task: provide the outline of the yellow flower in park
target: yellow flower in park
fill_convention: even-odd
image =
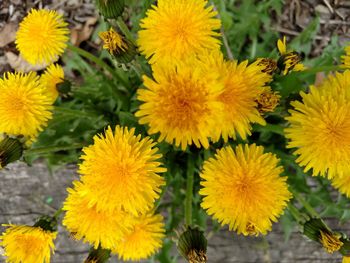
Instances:
[[[162,240],[165,236],[165,227],[163,221],[163,217],[159,214],[154,215],[149,213],[144,215],[134,218],[132,228],[126,233],[122,239],[112,251],[113,253],[117,253],[121,259],[125,261],[130,260],[137,261],[148,258],[157,252],[158,249],[162,247]]]
[[[159,188],[165,184],[164,179],[158,174],[165,172],[166,168],[161,167],[159,159],[163,156],[158,153],[154,143],[149,137],[141,138],[141,135],[135,135],[135,128],[130,129],[117,126],[113,132],[109,126],[104,133],[94,136],[94,144],[83,149],[82,162],[79,167],[79,173],[82,175],[81,180],[86,186],[82,194],[90,199],[89,206],[95,205],[98,211],[106,211],[123,210],[135,215],[147,211],[153,207],[154,202],[159,196],[161,189]]]
[[[207,55],[201,57],[206,67],[207,74],[214,71],[219,75],[218,81],[222,86],[220,91],[215,100],[219,102],[221,106],[221,110],[220,114],[216,114],[215,118],[217,122],[216,126],[221,129],[211,129],[214,130],[212,140],[217,141],[222,136],[226,142],[230,138],[236,139],[236,133],[242,138],[246,139],[247,135],[251,135],[251,123],[258,123],[265,126],[265,121],[261,116],[257,108],[256,98],[266,89],[264,85],[272,79],[269,74],[262,72],[263,66],[259,65],[259,62],[255,62],[249,65],[247,61],[239,63],[236,61],[224,61],[222,53],[214,51]]]
[[[201,206],[211,215],[223,225],[228,225],[230,230],[237,231],[238,234],[251,235],[265,234],[271,230],[272,222],[277,221],[278,217],[282,214],[291,196],[286,181],[287,177],[279,177],[283,170],[282,166],[278,166],[279,160],[273,153],[264,153],[264,147],[254,145],[239,145],[234,149],[229,146],[218,150],[215,157],[209,159],[204,163],[202,171],[200,175],[202,188],[199,193],[203,196]]]
[[[348,47],[345,47],[345,52],[346,54],[341,57],[342,59],[343,64],[346,68],[350,68],[350,46],[346,46]]]
[[[51,253],[54,249],[54,239],[56,238],[57,232],[52,232],[44,230],[40,227],[36,227],[23,225],[3,225],[7,227],[7,228],[0,238],[0,244],[4,249],[4,254],[3,254],[6,258],[6,263],[45,263],[50,262]]]
[[[60,65],[56,64],[51,64],[40,77],[40,83],[42,84],[45,89],[44,94],[51,99],[53,103],[57,98],[59,94],[57,90],[57,85],[63,82],[64,80],[64,73],[63,69]]]
[[[207,49],[219,49],[220,42],[217,38],[220,34],[215,31],[220,29],[221,24],[220,20],[216,18],[217,12],[213,10],[213,6],[208,4],[207,0],[158,0],[157,6],[153,5],[152,9],[148,10],[146,18],[141,20],[138,43],[141,53],[144,54],[151,64],[161,60],[168,62],[181,60],[196,53],[199,53]]]
[[[78,240],[82,239],[97,248],[99,245],[106,249],[114,248],[126,231],[131,225],[131,216],[125,212],[120,210],[106,211],[97,211],[96,205],[91,205],[89,196],[82,197],[81,194],[85,186],[80,182],[74,182],[74,189],[70,188],[68,190],[69,194],[64,203],[63,209],[66,213],[63,220],[63,225],[71,232],[73,237]]]
[[[40,9],[41,10],[32,9],[20,24],[16,36],[16,45],[22,57],[31,64],[35,65],[38,64],[49,64],[57,60],[60,55],[62,55],[67,45],[66,43],[69,39],[69,33],[68,24],[63,19],[62,15],[59,15],[56,11]]]
[[[140,124],[149,124],[148,134],[153,134],[160,133],[159,141],[164,140],[170,144],[175,143],[176,146],[180,146],[184,151],[188,145],[194,144],[198,148],[202,146],[205,148],[209,147],[209,138],[215,129],[217,129],[216,120],[221,112],[222,105],[216,99],[222,89],[222,84],[218,79],[218,75],[216,71],[207,72],[202,62],[194,58],[191,58],[185,61],[176,63],[178,65],[165,65],[159,62],[153,66],[153,79],[143,75],[144,86],[147,88],[138,90],[138,98],[142,103],[135,115],[140,118],[139,120]]]
[[[109,29],[111,30],[99,33],[100,38],[102,39],[104,43],[103,46],[104,49],[108,50],[109,53],[112,54],[125,52],[128,48],[128,45],[124,42],[123,37],[112,28]]]
[[[33,72],[28,74],[18,73],[5,73],[3,79],[0,79],[0,133],[5,133],[11,135],[22,135],[28,137],[35,137],[47,125],[47,121],[52,118],[52,104],[50,99],[44,94],[44,90],[40,84],[38,76]]]
[[[289,127],[285,129],[285,135],[289,139],[288,148],[296,148],[294,154],[298,155],[296,162],[305,167],[305,172],[312,170],[313,175],[327,176],[330,178],[343,176],[348,177],[350,172],[350,103],[350,70],[343,73],[337,73],[328,77],[319,87],[311,86],[308,94],[301,92],[302,102],[296,100],[290,104],[295,108],[289,111],[290,115],[285,119],[290,123]],[[348,179],[340,179],[335,179],[337,187],[341,187],[343,192],[346,190],[340,186]]]
[[[301,71],[305,70],[305,66],[301,63],[302,57],[298,52],[290,50],[287,50],[286,37],[284,36],[282,40],[279,39],[277,43],[277,47],[281,57],[280,58],[277,63],[283,74],[283,75],[287,75],[290,71]]]

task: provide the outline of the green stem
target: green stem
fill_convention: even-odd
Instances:
[[[57,106],[53,108],[55,113],[60,113],[60,114],[76,116],[78,118],[96,118],[99,116],[94,112],[87,112],[78,110],[70,109],[62,107]]]
[[[304,217],[299,211],[293,204],[289,203],[288,205],[288,209],[291,214],[295,219],[298,223],[301,222],[305,221],[305,218]]]
[[[53,216],[57,221],[58,219],[58,217],[63,213],[63,209],[61,206],[61,208],[57,210]]]
[[[292,190],[291,191],[294,197],[299,203],[303,205],[303,206],[310,215],[314,217],[321,218],[321,217],[315,209],[297,192]]]
[[[62,151],[72,150],[76,149],[80,149],[87,145],[80,143],[82,144],[77,143],[77,144],[68,145],[64,146],[54,146],[44,147],[40,147],[29,149],[24,152],[24,155],[35,154],[43,154],[55,152]]]
[[[129,41],[131,41],[136,47],[136,41],[134,37],[128,27],[125,23],[123,19],[120,16],[116,22],[118,26],[121,31],[126,37]]]
[[[78,47],[71,44],[68,44],[68,48],[72,51],[81,56],[93,62],[97,65],[109,72],[114,78],[122,83],[125,87],[129,87],[130,86],[128,82],[117,69],[115,69],[110,66],[101,59],[86,51]]]
[[[194,165],[193,156],[189,156],[188,159],[187,163],[186,182],[187,183],[186,190],[185,209],[185,222],[187,226],[190,226],[192,223],[192,205],[193,193],[194,173]]]
[[[322,66],[318,67],[308,68],[303,71],[293,72],[295,74],[301,74],[306,73],[310,74],[315,74],[319,72],[324,72],[333,71],[344,70],[344,68],[338,65],[334,66]]]

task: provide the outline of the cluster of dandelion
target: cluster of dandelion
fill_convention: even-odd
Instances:
[[[254,128],[269,125],[265,118],[277,110],[282,97],[273,85],[275,79],[308,70],[302,63],[302,54],[288,49],[285,37],[277,42],[278,56],[274,58],[258,58],[252,62],[227,60],[221,49],[221,22],[213,5],[204,0],[160,0],[148,10],[141,22],[136,41],[122,19],[125,3],[119,0],[97,0],[96,4],[110,29],[99,34],[112,60],[128,72],[134,70],[141,75],[143,84],[135,93],[139,107],[133,112],[138,121],[136,128],[110,124],[93,137],[93,144],[83,147],[78,170],[81,179],[74,181],[62,206],[53,216],[40,217],[34,225],[5,225],[6,229],[0,238],[7,262],[49,262],[57,232],[56,226],[63,212],[62,225],[69,231],[72,238],[88,243],[93,246],[85,262],[106,262],[110,256],[117,255],[124,260],[140,260],[150,258],[162,247],[164,239],[173,237],[176,225],[166,228],[159,199],[174,175],[167,167],[167,158],[172,151],[185,155],[188,163],[181,168],[186,175],[186,190],[184,212],[185,230],[177,236],[179,252],[190,262],[206,262],[206,240],[203,230],[196,226],[192,216],[194,175],[199,174],[201,200],[200,205],[211,217],[238,234],[258,236],[267,234],[288,206],[289,212],[302,227],[304,235],[321,244],[330,253],[339,251],[347,262],[350,252],[350,239],[343,233],[332,231],[311,207],[304,213],[289,201],[295,196],[305,204],[301,196],[287,184],[287,178],[294,175],[286,172],[278,155],[251,139]],[[67,46],[69,30],[61,15],[54,11],[32,9],[21,23],[16,38],[16,45],[22,57],[30,63],[44,65],[47,69],[39,76],[36,72],[22,73],[6,73],[0,81],[0,168],[21,158],[24,150],[28,152],[52,117],[56,102],[61,99],[65,82],[63,68],[56,63]],[[296,161],[307,172],[312,169],[312,175],[327,177],[340,192],[350,197],[350,93],[349,48],[347,48],[340,71],[331,75],[320,84],[300,93],[301,99],[291,102],[292,107],[285,119],[287,123],[283,133],[288,140],[287,147],[295,149]],[[140,53],[146,58],[149,68],[145,70],[138,63]],[[79,48],[71,46],[71,50],[82,53]],[[149,134],[144,135],[140,127]]]

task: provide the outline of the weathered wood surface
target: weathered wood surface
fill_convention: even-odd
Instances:
[[[43,214],[53,213],[60,205],[65,198],[66,194],[66,188],[71,185],[72,180],[79,178],[75,172],[75,166],[68,166],[55,172],[51,176],[44,164],[39,162],[32,167],[28,167],[24,164],[19,163],[11,165],[0,172],[0,223],[32,224],[37,217]],[[332,263],[341,263],[341,258],[338,254],[330,255],[324,252],[317,244],[307,241],[297,232],[293,233],[288,243],[284,243],[283,234],[277,224],[264,241],[262,238],[248,238],[235,235],[231,232],[223,230],[211,237],[209,241],[208,256],[208,262],[227,263],[231,262],[238,263],[292,263],[296,262],[313,263],[323,263],[327,262]],[[51,262],[56,263],[75,263],[82,262],[86,255],[88,250],[88,246],[70,239],[68,234],[61,226],[59,229],[59,235],[56,241],[57,250]],[[120,262],[114,257],[109,262]],[[0,255],[0,262],[5,262],[3,258]],[[3,231],[4,227],[0,227],[0,231]],[[51,198],[53,202],[48,202]],[[343,225],[342,229],[346,230]]]

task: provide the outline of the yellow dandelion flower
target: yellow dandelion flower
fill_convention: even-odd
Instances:
[[[128,47],[126,43],[123,40],[122,36],[116,32],[113,28],[112,29],[111,27],[109,31],[101,32],[99,35],[100,37],[103,41],[104,42],[103,47],[104,49],[108,50],[109,53],[112,54],[124,52],[126,51]]]
[[[50,10],[38,10],[32,9],[20,24],[16,36],[16,45],[22,57],[31,64],[48,64],[57,60],[60,55],[62,55],[67,45],[66,43],[69,39],[68,34],[69,36],[68,24],[63,20],[62,15],[59,15],[56,11]]]
[[[346,46],[348,47],[345,47],[345,53],[347,53],[340,58],[342,58],[342,62],[345,67],[350,68],[350,46]]]
[[[273,153],[264,153],[264,147],[254,145],[239,145],[234,149],[227,147],[218,150],[214,158],[211,158],[204,163],[203,169],[200,175],[202,188],[199,193],[204,196],[201,205],[211,215],[223,225],[228,224],[230,230],[237,231],[238,234],[251,235],[265,234],[271,230],[272,221],[276,221],[283,211],[291,197],[286,181],[286,177],[279,177],[283,170],[282,166],[278,166],[279,159]]]
[[[328,253],[334,253],[334,252],[339,250],[343,245],[344,244],[340,239],[341,236],[338,234],[334,234],[330,232],[326,231],[320,231],[320,241],[324,248]]]
[[[334,176],[331,180],[332,186],[339,190],[340,193],[345,194],[349,199],[350,197],[350,177],[347,173],[346,175],[340,176]]]
[[[161,60],[169,61],[180,60],[206,49],[218,49],[220,45],[220,41],[216,38],[220,34],[214,31],[220,29],[221,24],[220,20],[216,18],[217,12],[213,10],[213,6],[207,6],[209,1],[203,0],[159,0],[157,6],[153,5],[151,10],[148,10],[147,17],[141,20],[138,43],[141,53],[144,54],[151,64]]]
[[[165,230],[163,221],[163,217],[159,214],[151,215],[153,214],[147,214],[134,219],[133,226],[131,230],[125,234],[125,235],[122,239],[112,251],[112,253],[117,253],[121,259],[125,260],[132,260],[136,261],[149,258],[151,256],[156,253],[158,249],[162,247],[162,240],[165,236]]]
[[[52,118],[52,114],[51,111],[52,107],[50,99],[43,94],[43,89],[40,84],[38,76],[34,73],[25,74],[21,73],[6,73],[0,81],[0,133],[6,133],[12,135],[21,135],[31,137],[35,137],[46,125],[48,120]]]
[[[52,103],[56,100],[59,94],[57,90],[57,84],[63,83],[64,81],[64,73],[63,69],[60,65],[56,64],[51,64],[40,77],[40,82],[45,89],[44,94],[51,99]]]
[[[350,71],[346,71],[342,74],[338,73],[334,76],[331,76],[318,87],[311,86],[309,94],[301,93],[302,98],[302,102],[295,101],[290,104],[295,108],[289,111],[291,115],[286,118],[291,126],[285,129],[285,136],[290,140],[288,147],[298,149],[293,153],[299,156],[296,161],[302,166],[305,166],[305,173],[311,169],[314,176],[318,175],[331,177],[338,176],[348,176],[350,172],[350,107],[349,103],[350,99]]]
[[[251,135],[251,123],[258,123],[265,126],[265,121],[261,116],[256,107],[257,106],[256,99],[264,90],[265,83],[269,82],[272,79],[270,75],[261,71],[263,67],[258,65],[258,61],[248,65],[247,61],[240,63],[236,61],[224,61],[222,54],[218,52],[213,52],[206,64],[208,72],[213,71],[217,71],[220,76],[220,81],[223,85],[223,87],[216,99],[222,106],[222,112],[216,117],[217,123],[216,125],[220,127],[220,129],[215,129],[220,132],[212,136],[214,141],[219,139],[221,134],[225,141],[227,141],[229,137],[236,139],[237,132],[241,138],[246,139],[247,135]]]
[[[175,146],[181,146],[184,151],[188,145],[195,144],[198,148],[202,146],[208,149],[209,145],[208,138],[216,127],[215,126],[217,112],[220,112],[220,103],[215,100],[223,86],[217,79],[216,73],[205,72],[200,61],[193,58],[177,64],[178,65],[164,65],[160,63],[155,64],[153,68],[153,80],[146,76],[143,76],[144,85],[147,89],[138,89],[138,100],[143,102],[135,115],[140,118],[139,123],[149,125],[148,134],[155,134],[160,132],[160,136],[159,141],[164,140],[169,143],[175,142]]]
[[[128,213],[136,214],[148,211],[152,207],[154,202],[159,196],[161,186],[165,184],[164,179],[158,174],[166,171],[158,160],[162,155],[157,153],[158,149],[155,147],[155,143],[148,137],[142,139],[140,135],[134,135],[135,129],[124,128],[117,126],[114,133],[109,126],[104,134],[94,136],[94,144],[83,149],[84,155],[80,158],[84,161],[80,164],[79,173],[82,175],[81,180],[87,186],[84,190],[84,196],[90,197],[90,206],[95,204],[97,210],[111,211],[124,209]]]
[[[343,256],[342,263],[350,263],[350,256]]]
[[[278,105],[281,97],[278,93],[279,92],[273,92],[270,87],[266,87],[262,93],[260,94],[256,100],[257,104],[258,104],[257,109],[258,107],[259,112],[263,114],[267,112],[273,112]]]
[[[290,50],[287,50],[286,38],[284,35],[283,40],[279,39],[277,43],[277,47],[280,54],[280,58],[277,63],[278,68],[281,70],[283,75],[287,75],[290,71],[302,71],[306,69],[304,65],[301,63],[302,57],[298,52]]]
[[[271,75],[274,74],[277,69],[277,61],[273,59],[269,58],[258,58],[257,61],[257,65],[262,67],[262,69],[261,71],[263,72]]]
[[[84,242],[88,242],[96,248],[100,245],[102,248],[110,249],[116,246],[127,229],[131,226],[130,219],[131,217],[127,213],[120,210],[106,211],[97,211],[96,205],[91,205],[89,197],[82,197],[82,191],[84,191],[84,185],[79,182],[74,182],[74,189],[68,189],[69,194],[64,203],[63,209],[66,213],[62,224],[71,232],[73,237],[78,240],[83,239]]]
[[[0,238],[0,244],[4,249],[4,255],[6,258],[6,262],[11,263],[43,263],[50,262],[50,255],[54,248],[54,244],[53,242],[56,237],[57,232],[46,231],[39,227],[35,227],[23,225],[3,225],[8,227],[5,231]]]

